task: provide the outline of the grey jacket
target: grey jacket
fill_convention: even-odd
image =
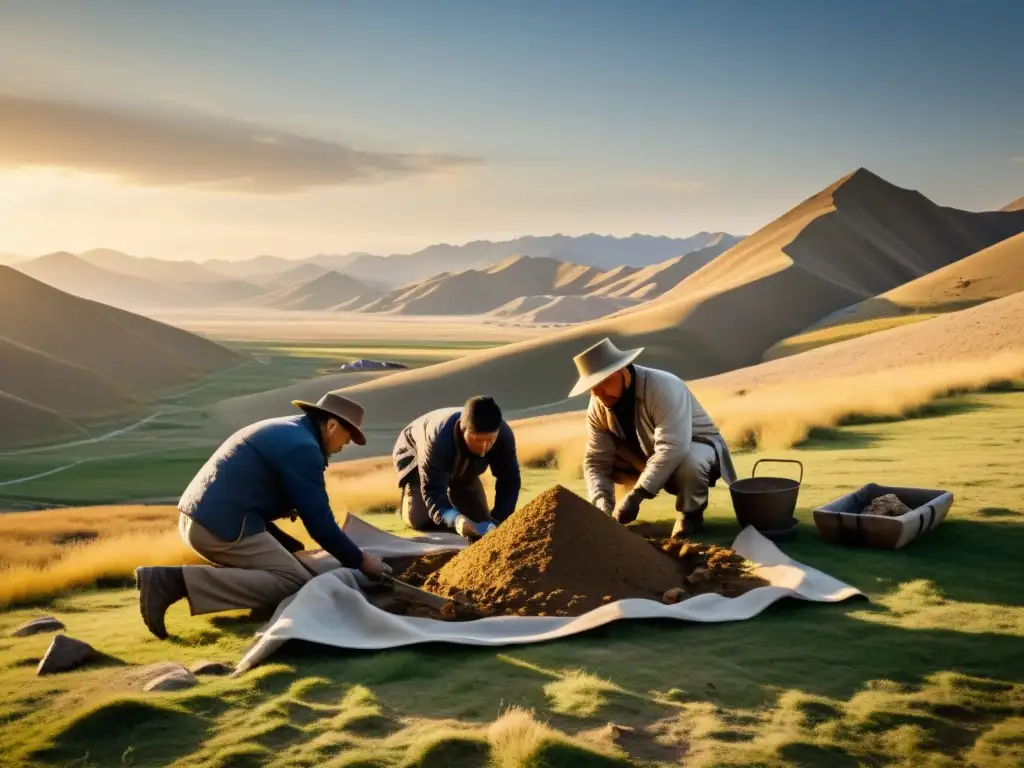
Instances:
[[[669,372],[634,365],[636,376],[636,431],[646,461],[636,485],[655,495],[660,492],[690,450],[691,443],[696,441],[708,444],[715,448],[720,476],[729,485],[736,477],[728,447],[716,426],[684,381]],[[587,413],[588,435],[584,467],[584,473],[591,502],[595,503],[600,499],[614,502],[613,468],[615,463],[616,447],[613,435],[625,438],[614,414],[592,395]]]

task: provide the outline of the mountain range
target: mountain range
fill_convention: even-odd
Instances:
[[[740,239],[724,233],[701,233],[687,239],[635,235],[626,239],[591,235],[574,238],[565,236],[531,237],[496,243],[485,241],[458,246],[436,245],[413,254],[379,257],[361,253],[341,255],[322,254],[300,261],[265,255],[241,262],[211,260],[201,263],[189,260],[170,261],[139,257],[103,248],[76,254],[60,252],[14,262],[19,271],[77,296],[130,310],[198,309],[220,307],[255,307],[299,310],[356,309],[375,301],[382,301],[376,312],[400,303],[392,294],[401,283],[405,294],[427,281],[439,282],[460,273],[484,270],[511,256],[531,256],[564,263],[568,254],[580,257],[576,264],[599,272],[610,268],[640,272],[639,281],[649,274],[654,281],[645,289],[652,295],[665,289],[672,279],[681,277],[700,257],[670,264],[650,263],[655,256],[669,254],[669,261],[696,249],[708,256],[725,250]],[[485,312],[526,294],[519,294],[486,303]],[[639,297],[640,281],[636,287],[620,294],[601,294],[616,298]]]
[[[804,330],[831,313],[886,292],[1024,232],[1024,211],[971,212],[937,205],[918,191],[900,188],[862,167],[833,183],[735,245],[659,297],[606,317],[421,369],[405,371],[345,390],[370,411],[385,413],[397,424],[441,402],[460,402],[481,391],[495,396],[505,409],[569,408],[566,396],[575,378],[572,357],[607,335],[622,348],[644,347],[643,364],[666,369],[691,380],[759,364],[765,351],[775,343]]]

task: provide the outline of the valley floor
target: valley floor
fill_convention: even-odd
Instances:
[[[143,628],[132,588],[96,589],[69,595],[49,605],[0,613],[0,748],[10,766],[403,766],[546,765],[685,764],[689,766],[1012,766],[1024,762],[1024,584],[1019,575],[1023,546],[1024,391],[948,398],[919,418],[817,431],[801,449],[770,454],[801,459],[806,468],[798,508],[799,540],[779,545],[786,553],[854,585],[870,598],[837,605],[805,604],[786,599],[750,621],[712,625],[649,622],[613,625],[567,641],[501,649],[423,647],[371,653],[327,651],[315,646],[287,647],[268,664],[239,679],[219,679],[179,693],[145,694],[126,689],[130,666],[160,661],[237,660],[260,623],[248,615],[190,618],[180,605],[169,614],[170,642],[156,641]],[[823,544],[813,525],[810,509],[870,481],[950,489],[957,498],[945,524],[901,552],[853,550]],[[42,612],[59,616],[71,636],[85,640],[110,657],[106,666],[49,677],[35,677],[35,665],[51,638],[9,638],[9,629]],[[726,488],[713,489],[708,540],[728,544],[738,532]],[[580,478],[559,468],[528,471],[523,501],[558,481],[582,491]],[[646,503],[641,520],[670,518],[671,498]],[[737,455],[741,476],[764,454]],[[367,514],[372,523],[395,529],[393,514]]]

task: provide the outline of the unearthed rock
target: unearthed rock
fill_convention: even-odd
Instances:
[[[583,499],[562,486],[554,486],[511,515],[499,528],[452,557],[449,562],[427,579],[423,587],[447,597],[462,592],[480,608],[506,614],[564,616],[579,615],[607,603],[626,598],[661,599],[665,590],[681,584],[681,573],[675,559],[664,554]]]
[[[187,689],[198,685],[198,679],[190,671],[179,665],[179,669],[174,670],[160,676],[150,681],[144,685],[143,690],[149,692],[173,691]]]
[[[66,629],[65,625],[53,616],[46,616],[32,620],[20,626],[10,634],[15,637],[23,637],[47,632],[51,632]]]
[[[897,517],[912,511],[910,507],[905,504],[894,494],[889,493],[875,498],[862,510],[862,514],[873,515]]]
[[[234,671],[233,667],[225,663],[221,662],[203,660],[193,665],[190,669],[191,673],[195,675],[222,676],[230,675]]]
[[[680,599],[705,592],[714,592],[729,597],[734,597],[768,583],[753,573],[750,564],[736,552],[728,548],[671,538],[651,541],[663,551],[676,558],[685,580],[686,595]]]
[[[39,664],[37,668],[37,675],[53,674],[72,670],[78,667],[96,655],[96,651],[87,643],[67,636],[63,634],[57,634],[54,638]]]
[[[662,602],[666,604],[675,604],[684,600],[687,596],[686,592],[684,589],[676,587],[668,590],[662,595]]]

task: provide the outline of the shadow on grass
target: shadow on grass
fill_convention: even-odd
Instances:
[[[797,448],[807,451],[862,449],[874,447],[882,441],[882,435],[874,433],[854,432],[838,428],[815,427],[811,429],[805,439],[795,444]]]
[[[165,765],[198,749],[206,737],[209,725],[203,718],[177,707],[169,706],[162,701],[126,698],[99,704],[60,723],[49,739],[49,743],[31,752],[32,759],[59,765],[73,764],[107,766],[130,764],[151,765]]]
[[[786,554],[801,562],[819,569],[860,589],[871,597],[891,591],[900,583],[923,579],[931,581],[945,598],[954,601],[1018,606],[1024,603],[1024,580],[1010,576],[1019,566],[1020,553],[1024,551],[1024,526],[995,521],[948,519],[923,537],[901,550],[892,551],[827,544],[821,540],[813,523],[802,525],[798,539],[778,545]],[[805,521],[813,521],[811,510],[798,510],[798,517]]]

